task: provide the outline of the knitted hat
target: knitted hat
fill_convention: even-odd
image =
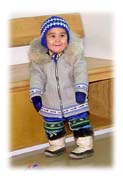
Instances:
[[[53,16],[49,18],[45,21],[44,22],[41,27],[41,45],[42,45],[47,48],[46,35],[48,31],[52,28],[62,28],[66,31],[67,35],[67,40],[69,44],[70,38],[70,29],[68,23],[62,18],[57,16]]]

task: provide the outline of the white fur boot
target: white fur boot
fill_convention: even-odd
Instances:
[[[53,157],[61,154],[65,151],[65,138],[64,137],[54,140],[49,140],[49,142],[50,146],[44,151],[44,154],[47,156]]]
[[[91,136],[87,136],[85,137],[81,137],[77,138],[76,142],[77,146],[69,155],[69,157],[76,159],[86,158],[87,157],[92,156],[94,152],[93,147],[93,137]]]

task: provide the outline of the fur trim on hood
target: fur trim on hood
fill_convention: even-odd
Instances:
[[[65,58],[65,59],[67,62],[67,63],[71,64],[75,63],[76,59],[80,57],[83,53],[83,43],[82,39],[80,39],[78,35],[74,33],[71,33],[71,38],[70,43],[64,52]],[[43,64],[51,62],[51,58],[50,57],[47,53],[47,49],[43,47],[40,43],[40,38],[36,39],[34,39],[31,44],[29,52],[29,57],[30,61],[32,61],[39,64]]]

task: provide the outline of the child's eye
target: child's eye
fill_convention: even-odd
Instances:
[[[55,35],[52,35],[49,37],[54,38],[55,38]]]
[[[51,38],[55,38],[55,34],[48,34],[47,37]]]
[[[61,34],[61,37],[65,37],[65,34]]]

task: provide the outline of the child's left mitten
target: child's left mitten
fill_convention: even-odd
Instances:
[[[86,98],[86,94],[82,92],[77,92],[75,93],[76,101],[78,104],[83,104],[84,103]]]

